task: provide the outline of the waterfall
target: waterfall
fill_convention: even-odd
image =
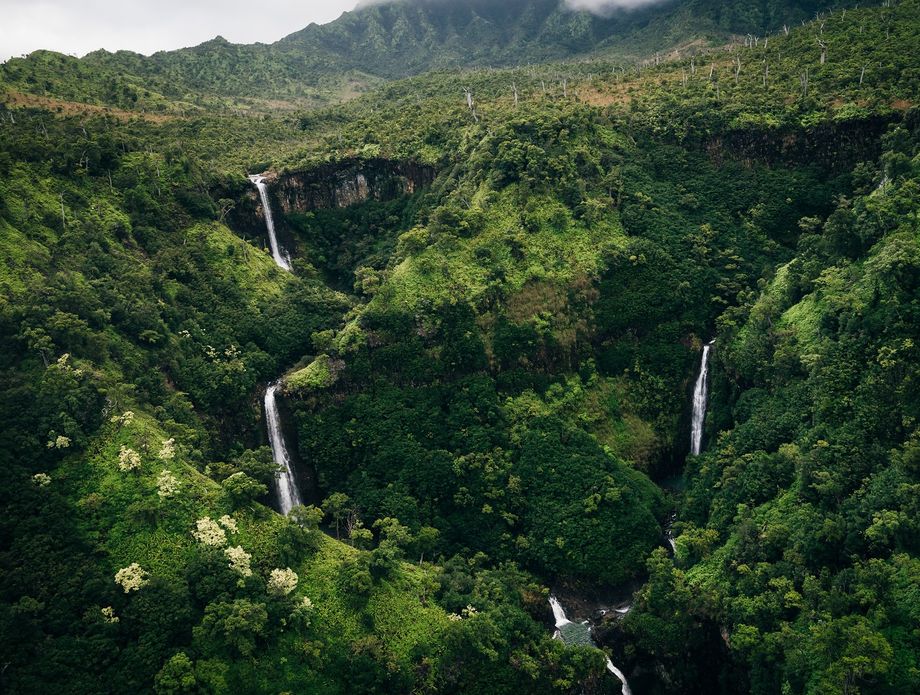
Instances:
[[[279,267],[290,272],[292,268],[288,257],[281,249],[276,235],[272,213],[266,185],[264,177],[257,175],[252,175],[247,178],[258,188],[263,208],[263,212],[269,239],[272,255],[274,260]]]
[[[264,398],[264,413],[274,462],[280,469],[274,478],[280,513],[287,515],[293,507],[304,504],[296,480],[291,459],[286,447],[277,401],[278,382],[274,382],[267,387]],[[276,234],[267,188],[264,177],[257,175],[247,177],[258,188],[263,208],[263,212],[273,259],[278,266],[289,273],[292,269],[288,257],[281,250]]]
[[[561,629],[567,625],[574,624],[566,616],[564,609],[561,604],[555,596],[550,596],[549,601],[553,613],[557,634],[565,640],[561,633]],[[609,657],[606,658],[607,669],[619,679],[622,685],[622,695],[632,695],[631,690],[626,679],[625,674],[613,664]],[[587,623],[585,623],[585,630],[588,630]],[[629,610],[627,609],[622,612],[624,614]],[[617,613],[621,613],[618,609]],[[591,643],[593,646],[593,639]]]
[[[625,676],[621,670],[616,667],[608,657],[606,660],[607,670],[614,674],[620,681],[622,685],[622,695],[632,695],[631,690]]]
[[[702,354],[699,374],[694,388],[691,432],[690,453],[695,456],[700,454],[701,450],[704,423],[707,405],[708,372],[710,353],[715,340],[713,340],[704,346]]]
[[[301,494],[297,484],[291,460],[285,444],[277,401],[278,382],[269,385],[266,391],[264,399],[264,410],[274,462],[282,469],[276,474],[275,483],[281,513],[287,515],[293,507],[302,504]]]
[[[555,596],[550,596],[549,601],[554,617],[556,627],[559,628],[571,622],[567,618],[563,608],[558,600]]]

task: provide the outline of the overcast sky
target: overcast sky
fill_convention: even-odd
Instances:
[[[358,0],[0,0],[0,61],[42,48],[81,56],[100,47],[110,50],[127,49],[147,54],[158,51],[196,45],[220,35],[234,43],[273,42],[314,22],[325,23],[354,8]]]

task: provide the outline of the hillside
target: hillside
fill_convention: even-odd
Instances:
[[[45,52],[3,66],[15,94],[0,107],[0,690],[12,693],[623,693],[698,693],[907,694],[920,690],[917,520],[920,315],[919,0],[818,14],[806,3],[682,3],[605,17],[564,11],[554,2],[468,3],[410,2],[368,7],[268,46],[235,47],[222,41],[155,57],[94,54],[80,61]],[[746,26],[772,27],[770,34],[654,59],[654,48],[724,37]],[[298,489],[304,504],[279,514],[279,476]],[[367,91],[331,105],[345,79]],[[700,455],[691,455],[691,422],[701,426]],[[643,60],[619,60],[620,36]],[[269,384],[277,387],[276,411],[264,399]],[[708,399],[696,398],[704,364]],[[811,19],[782,30],[785,15]],[[463,51],[472,33],[483,50]]]

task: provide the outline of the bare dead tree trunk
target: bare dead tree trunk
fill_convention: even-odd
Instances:
[[[691,75],[695,75],[696,69],[695,62],[695,58],[691,56]]]
[[[517,108],[519,103],[519,97],[517,88],[515,83],[512,83],[512,88],[515,108]]]
[[[861,70],[859,81],[859,86],[863,86],[864,77],[866,70],[866,66],[864,65]]]
[[[769,64],[765,62],[763,80],[763,86],[766,88],[769,75]]]
[[[827,55],[827,47],[828,47],[827,43],[820,39],[821,38],[816,37],[816,41],[821,49],[820,60],[820,64],[823,65],[825,64]]]
[[[712,63],[710,69],[709,76],[709,80],[712,81],[713,80],[714,70],[714,63]]]
[[[563,97],[567,99],[567,80],[565,77],[562,82],[563,92]]]
[[[734,77],[736,85],[738,85],[741,68],[742,67],[740,57],[735,58],[735,70]]]

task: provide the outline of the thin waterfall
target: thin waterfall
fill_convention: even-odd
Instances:
[[[264,405],[265,417],[274,461],[281,468],[275,478],[275,485],[281,514],[287,515],[293,507],[303,504],[302,498],[296,480],[291,459],[286,447],[277,402],[278,382],[268,385],[264,399]]]
[[[555,596],[550,596],[549,601],[553,614],[558,636],[565,641],[562,635],[562,630],[565,626],[574,624],[567,617],[561,604]],[[609,657],[606,658],[607,670],[609,671],[619,679],[622,685],[622,695],[632,695],[631,690],[629,686],[624,673],[612,663]],[[585,630],[588,631],[587,623],[585,623]],[[628,609],[622,612],[625,614]],[[592,645],[594,640],[590,640]]]
[[[712,340],[704,346],[702,354],[699,374],[694,389],[690,449],[690,454],[695,456],[700,454],[702,443],[704,422],[707,408],[709,360],[712,347],[716,340]]]
[[[280,268],[290,272],[292,268],[287,254],[283,252],[277,239],[267,188],[264,177],[257,175],[252,175],[247,178],[258,188],[263,208],[263,212],[273,259]]]
[[[297,484],[292,462],[285,443],[277,401],[278,381],[267,386],[264,398],[264,411],[273,459],[279,470],[275,477],[275,486],[281,514],[287,515],[293,507],[303,504],[302,497]],[[289,273],[292,269],[289,260],[282,251],[277,239],[266,183],[263,176],[254,175],[247,178],[258,188],[263,208],[263,212],[273,259],[278,266]]]

